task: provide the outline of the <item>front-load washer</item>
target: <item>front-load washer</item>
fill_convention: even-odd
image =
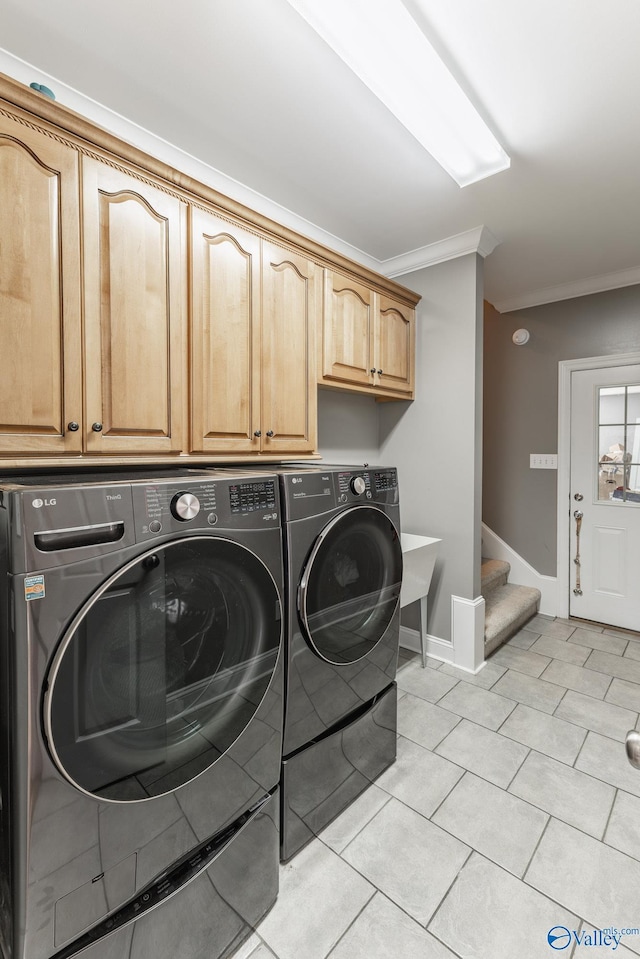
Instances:
[[[281,857],[286,862],[339,813],[396,759],[397,699],[396,676],[400,619],[399,600],[402,572],[397,471],[393,468],[315,466],[279,468],[284,519],[287,620],[287,648],[285,678],[285,716],[281,789]]]
[[[279,788],[283,704],[282,551],[277,476],[189,471],[163,475],[30,476],[0,485],[0,789],[0,952],[5,959],[217,959],[231,954],[270,908],[277,896],[279,859]]]

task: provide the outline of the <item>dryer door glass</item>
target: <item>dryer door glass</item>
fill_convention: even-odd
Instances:
[[[134,801],[164,794],[192,779],[219,759],[247,726],[263,698],[272,677],[281,642],[281,616],[279,595],[274,580],[264,564],[250,550],[229,541],[207,537],[193,537],[160,546],[120,570],[87,602],[64,637],[53,661],[45,703],[45,726],[52,754],[62,772],[83,791],[114,801]]]
[[[355,662],[369,654],[385,634],[398,607],[402,574],[402,555],[399,533],[385,513],[372,507],[356,507],[339,515],[326,527],[315,543],[301,577],[299,600],[299,612],[306,635],[315,651],[324,659],[337,665]]]

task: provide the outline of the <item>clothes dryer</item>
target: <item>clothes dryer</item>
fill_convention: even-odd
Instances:
[[[1,755],[0,953],[7,959],[219,959],[232,953],[274,903],[278,891],[279,811],[283,674],[281,602],[283,593],[280,513],[277,476],[188,471],[179,475],[27,477],[0,485]]]
[[[397,472],[394,468],[367,468],[313,465],[279,469],[283,507],[287,606],[287,642],[282,786],[281,855],[286,862],[363,791],[396,757],[397,702],[396,675],[400,620],[399,601],[402,573]]]

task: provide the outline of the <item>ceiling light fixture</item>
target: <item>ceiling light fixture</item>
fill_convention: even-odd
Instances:
[[[456,182],[462,187],[509,168],[510,159],[493,135],[400,0],[287,0],[291,5],[385,105]]]

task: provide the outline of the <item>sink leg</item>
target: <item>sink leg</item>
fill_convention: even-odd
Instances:
[[[420,597],[420,640],[422,659],[422,665],[424,669],[427,665],[427,596]]]

